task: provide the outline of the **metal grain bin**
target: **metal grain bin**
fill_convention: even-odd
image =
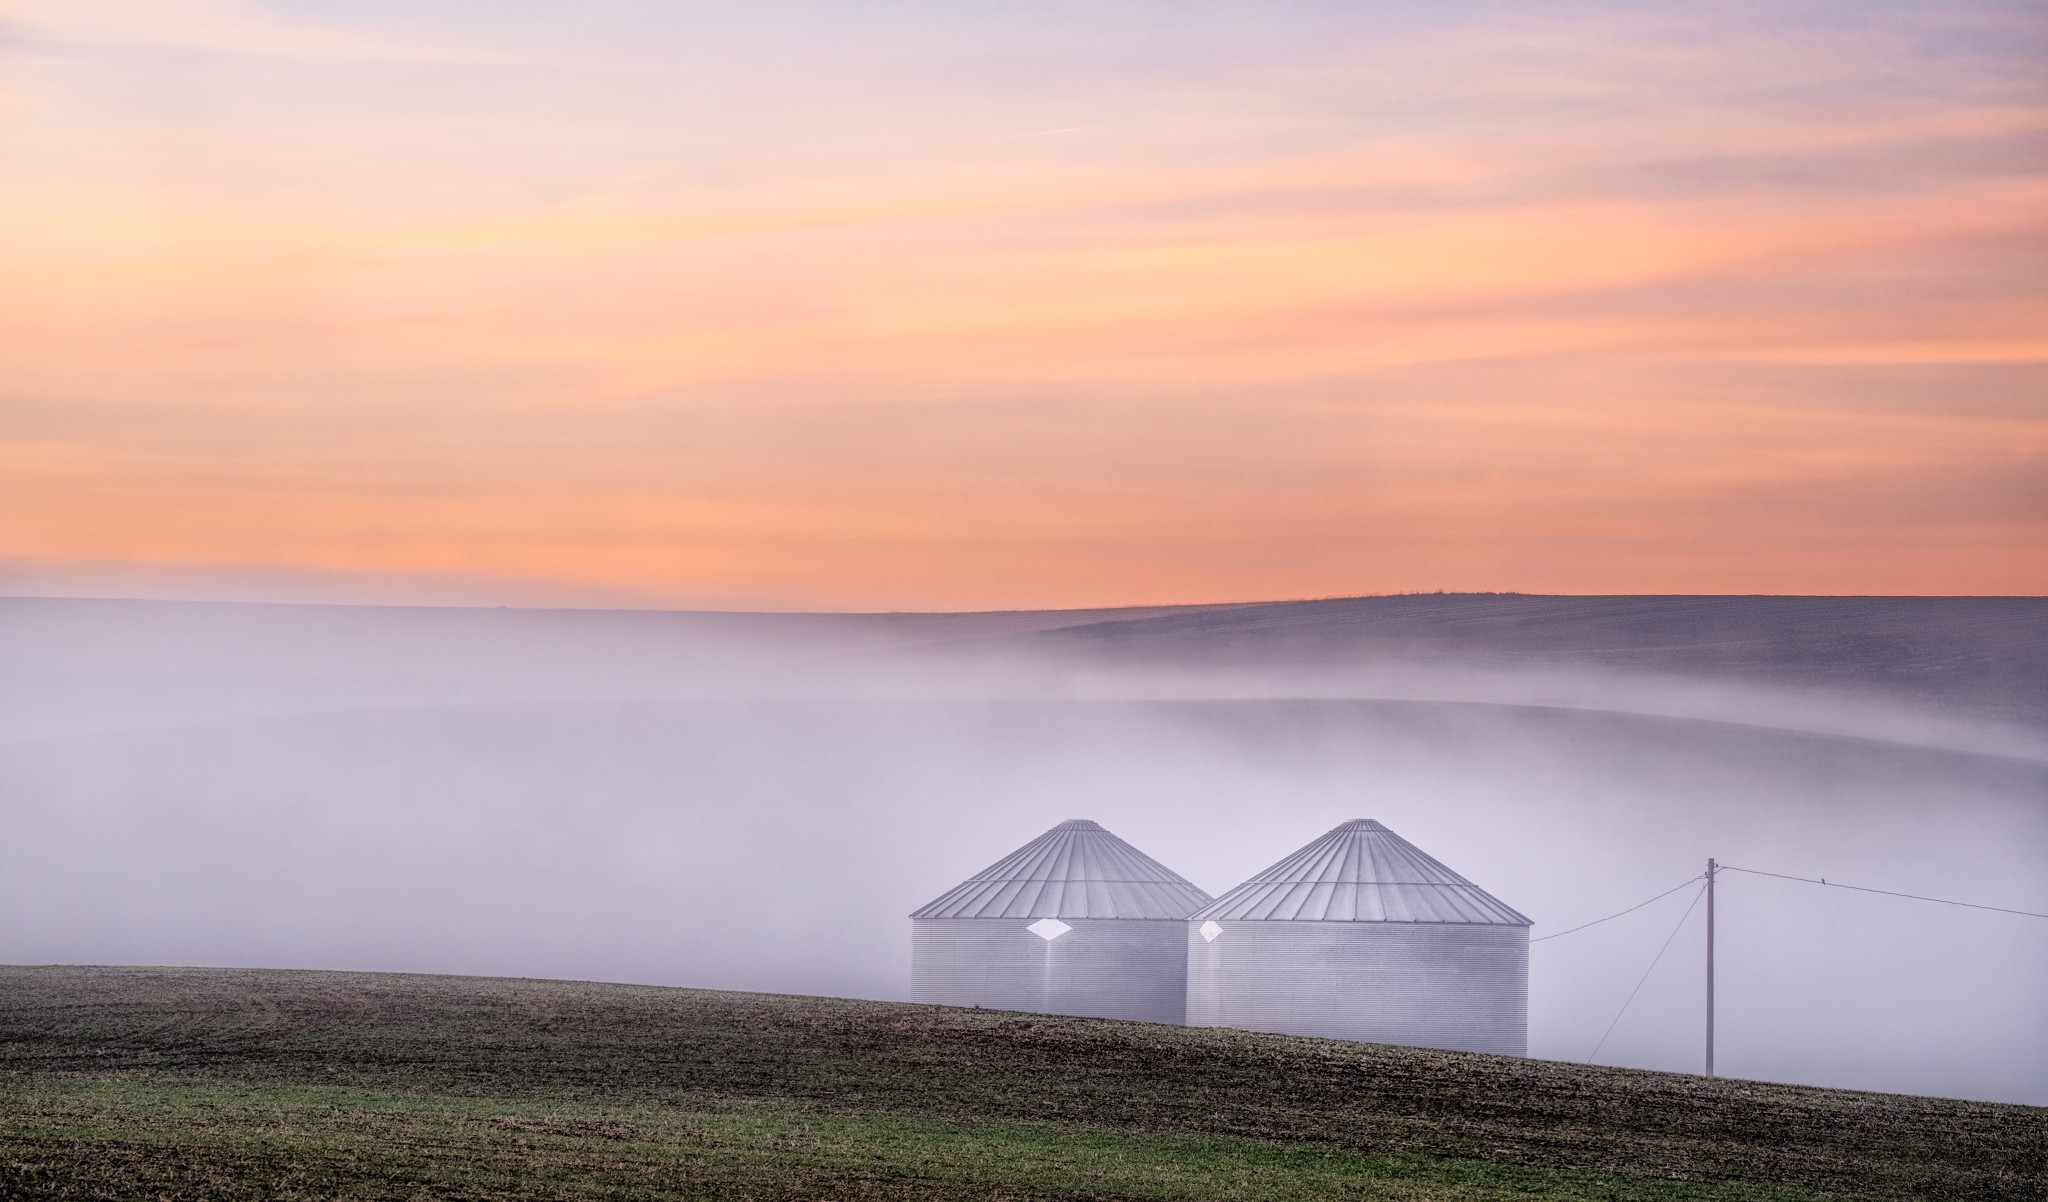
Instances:
[[[1525,1055],[1527,1046],[1528,919],[1374,820],[1345,823],[1194,913],[1186,925],[1188,964],[1187,1019],[1189,1025],[1220,1026],[1413,1046]]]
[[[1174,1023],[1183,1022],[1186,997],[1186,918],[1211,900],[1206,893],[1090,820],[1064,822],[913,913],[912,997],[915,1002]]]

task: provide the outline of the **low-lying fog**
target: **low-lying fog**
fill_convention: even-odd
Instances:
[[[848,617],[664,615],[0,601],[0,961],[317,967],[563,977],[888,998],[908,996],[909,911],[1060,819],[1091,817],[1216,894],[1345,818],[1373,816],[1536,920],[1538,937],[1620,910],[1698,874],[1706,861],[2048,912],[2048,604],[2028,601],[1885,602],[1446,597],[1111,614]],[[1730,1075],[2048,1104],[2048,921],[1729,873],[1720,880],[1718,1069]],[[1623,918],[1531,949],[1531,1054],[1585,1060],[1693,898],[1689,888]],[[1704,911],[1696,909],[1601,1050],[1600,1062],[1697,1072],[1702,1054]]]

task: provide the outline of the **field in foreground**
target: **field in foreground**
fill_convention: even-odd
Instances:
[[[2038,1108],[1847,1092],[1231,1032],[840,1000],[524,980],[194,969],[0,968],[0,1198],[1614,1198],[2020,1198],[2048,1196],[2048,1112]]]

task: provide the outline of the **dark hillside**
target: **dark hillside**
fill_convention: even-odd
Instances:
[[[871,1197],[2040,1197],[2048,1180],[2048,1112],[2024,1107],[1857,1093],[1241,1033],[840,1000],[539,981],[239,970],[0,968],[0,1196]]]
[[[1775,689],[1846,691],[1960,719],[1998,721],[2036,732],[2048,726],[2048,597],[1577,596],[1442,594],[1120,609],[990,613],[812,614],[407,608],[0,598],[0,737],[248,714],[488,700],[851,692],[926,690],[949,696],[971,683],[973,695],[1038,695],[1066,671],[1166,667],[1195,680],[1254,669],[1296,684],[1364,668],[1616,674]],[[966,680],[920,674],[964,662],[977,668]],[[1116,686],[1146,696],[1154,681],[1144,675]]]
[[[2048,716],[2048,599],[2018,597],[1573,596],[1454,594],[1329,599],[1100,617],[1038,632],[985,637],[993,641],[1065,648],[1074,654],[1180,665],[1332,666],[1375,662],[1527,670],[1614,670],[1696,680],[1810,688],[1850,688],[1941,711],[1989,717],[2039,729]]]

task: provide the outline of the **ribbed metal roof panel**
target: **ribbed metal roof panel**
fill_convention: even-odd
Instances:
[[[1374,820],[1355,820],[1343,824],[1226,893],[1191,917],[1196,920],[1317,921],[1495,924],[1529,926],[1531,921]]]
[[[1175,873],[1090,820],[1074,820],[1060,824],[913,913],[915,919],[1116,918],[1180,920],[1211,902],[1209,896]]]

